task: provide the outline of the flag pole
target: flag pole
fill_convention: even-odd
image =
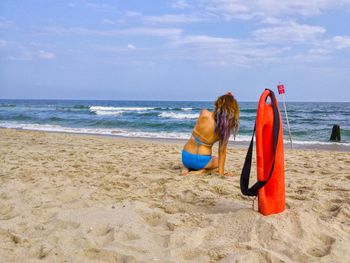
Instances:
[[[293,149],[293,145],[291,133],[289,122],[286,106],[285,99],[284,93],[285,95],[285,89],[283,84],[280,84],[276,87],[278,87],[278,91],[280,95],[282,95],[283,104],[284,106],[284,110],[285,112],[287,125],[289,133],[289,137],[291,144],[291,149]]]

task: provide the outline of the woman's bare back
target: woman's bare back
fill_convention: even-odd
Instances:
[[[195,126],[193,130],[193,134],[186,144],[184,148],[187,151],[194,154],[209,155],[211,154],[211,146],[219,139],[215,133],[215,122],[214,118],[213,113],[205,109],[202,110]],[[194,136],[202,142],[204,144],[198,144],[195,140]]]

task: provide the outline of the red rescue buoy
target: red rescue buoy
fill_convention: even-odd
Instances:
[[[277,100],[272,90],[266,89],[262,94],[259,101],[255,126],[256,138],[257,182],[249,189],[249,179],[251,166],[254,134],[250,145],[248,151],[242,172],[241,179],[241,190],[244,195],[253,196],[258,196],[259,212],[264,215],[268,215],[282,212],[285,208],[285,191],[284,168],[283,126]],[[270,97],[270,102],[267,101]]]

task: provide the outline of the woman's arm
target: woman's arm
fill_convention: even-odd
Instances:
[[[219,145],[218,154],[219,174],[220,175],[224,175],[224,169],[226,157],[226,152],[227,144],[223,144],[220,140]]]

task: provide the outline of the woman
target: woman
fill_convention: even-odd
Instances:
[[[224,168],[226,156],[226,152],[227,144],[232,130],[235,139],[238,131],[239,121],[239,104],[230,92],[221,96],[216,100],[214,112],[211,112],[206,109],[202,110],[195,126],[192,132],[192,136],[186,143],[182,152],[182,162],[186,169],[184,170],[183,175],[186,175],[189,170],[199,171],[201,172],[214,169],[219,168],[219,175],[224,175]],[[212,156],[212,145],[219,140],[219,146],[218,157]]]

